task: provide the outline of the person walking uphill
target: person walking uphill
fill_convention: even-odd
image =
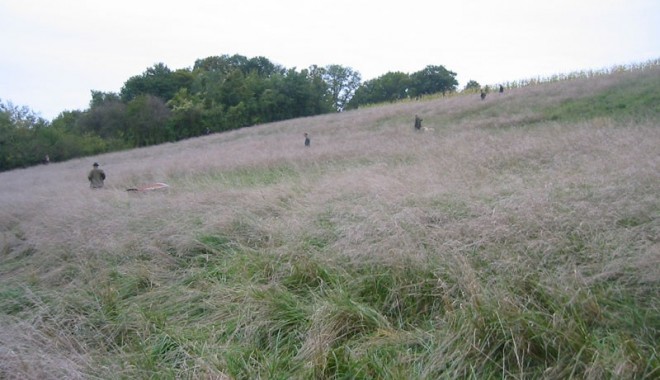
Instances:
[[[103,170],[99,168],[99,164],[95,162],[93,165],[93,169],[89,172],[88,177],[89,182],[90,180],[90,188],[95,189],[103,187],[106,176]]]
[[[308,133],[304,133],[305,140],[304,141],[304,145],[307,147],[309,147],[311,143],[311,141],[309,137]]]

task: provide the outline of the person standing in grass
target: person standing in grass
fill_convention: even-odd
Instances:
[[[102,188],[104,184],[104,180],[107,178],[103,170],[99,169],[99,165],[96,161],[93,165],[93,169],[89,172],[88,177],[89,182],[90,180],[90,188],[95,189]]]
[[[415,115],[414,126],[415,129],[417,130],[421,130],[422,128],[422,119],[417,115]]]
[[[304,145],[307,147],[309,147],[311,143],[311,141],[309,137],[308,133],[304,133],[305,140],[304,141]]]

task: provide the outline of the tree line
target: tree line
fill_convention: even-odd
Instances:
[[[354,109],[367,104],[386,102],[428,94],[455,91],[458,84],[455,73],[440,66],[428,66],[422,70],[411,74],[391,72],[363,83],[359,72],[341,65],[313,66],[299,70],[278,65],[263,57],[248,58],[241,55],[221,55],[196,60],[192,68],[172,70],[162,63],[149,67],[141,74],[128,78],[118,93],[92,90],[88,109],[63,112],[50,122],[40,117],[26,107],[19,107],[0,99],[0,171],[39,164],[47,154],[53,162],[112,151],[146,146],[276,121]]]

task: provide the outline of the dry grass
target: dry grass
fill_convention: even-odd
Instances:
[[[651,118],[617,118],[614,114],[573,121],[549,119],[546,111],[572,100],[594,96],[630,82],[658,77],[658,68],[507,90],[483,101],[472,95],[407,102],[332,115],[293,120],[147,148],[0,173],[0,378],[153,377],[136,361],[142,350],[125,342],[136,339],[178,357],[161,356],[151,369],[164,377],[226,378],[268,377],[268,369],[232,362],[237,333],[245,338],[243,344],[260,331],[292,331],[298,351],[285,354],[293,376],[327,377],[364,368],[342,368],[336,355],[343,344],[347,362],[373,355],[383,361],[381,349],[426,345],[425,351],[414,358],[399,353],[400,362],[372,368],[358,377],[395,378],[403,372],[417,378],[470,377],[499,372],[502,377],[581,377],[658,376],[658,353],[655,358],[634,358],[634,352],[650,353],[648,345],[658,338],[657,316],[644,316],[625,327],[609,318],[626,310],[608,310],[630,304],[658,314],[660,132],[656,108]],[[588,358],[560,358],[563,353],[539,353],[544,338],[547,351],[564,338],[560,330],[571,331],[575,319],[603,323],[594,327],[646,331],[648,335],[624,341],[636,347],[609,347],[607,342],[586,342],[604,348]],[[395,277],[408,270],[419,270],[429,277],[397,288],[394,283],[379,302],[364,306],[349,291],[364,285],[354,273],[380,267]],[[293,297],[265,308],[271,290],[249,303],[251,289],[273,286],[278,289],[297,275],[323,290],[304,303]],[[88,189],[86,174],[96,160],[107,173],[106,187],[98,192]],[[417,309],[421,324],[411,316],[392,317],[423,293],[437,309]],[[546,331],[525,336],[525,326],[515,324],[527,314],[553,326],[557,334]],[[219,258],[249,255],[233,263],[237,277],[212,271]],[[129,193],[125,189],[149,182],[167,182],[171,187],[161,192]],[[269,324],[274,314],[302,320],[296,328]],[[434,130],[416,134],[411,124],[416,113]],[[183,307],[204,308],[205,318],[197,321]],[[529,358],[546,355],[540,373]],[[278,365],[267,353],[249,359]],[[303,132],[311,134],[311,147],[303,147]],[[359,335],[366,341],[356,343],[348,338]],[[333,285],[332,278],[343,279],[344,286]],[[234,329],[219,326],[234,319]]]

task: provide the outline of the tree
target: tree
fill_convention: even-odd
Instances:
[[[226,76],[221,83],[219,83],[217,88],[219,97],[217,100],[221,103],[228,106],[233,106],[237,105],[242,101],[252,95],[246,85],[246,76],[241,70],[235,70],[226,75]]]
[[[464,91],[476,91],[480,89],[481,87],[481,85],[477,82],[473,80],[469,80],[464,89]]]
[[[167,104],[171,111],[171,117],[168,122],[170,130],[172,131],[175,140],[202,135],[207,129],[213,127],[206,122],[203,99],[199,96],[191,94],[186,88],[181,88]]]
[[[92,101],[93,106],[86,111],[77,119],[75,129],[80,134],[90,133],[106,139],[114,139],[112,138],[122,139],[125,137],[126,117],[126,105],[118,99],[110,97],[100,101]]]
[[[170,111],[162,100],[158,97],[150,95],[141,95],[131,101],[127,106],[126,117],[128,140],[132,142],[133,146],[139,147],[157,144],[169,141],[173,138],[166,127],[170,115]]]
[[[91,95],[90,108],[101,105],[104,103],[113,101],[117,102],[121,101],[120,97],[118,94],[110,92],[105,92],[92,90]]]
[[[285,98],[285,106],[286,112],[282,115],[283,119],[314,115],[331,111],[329,108],[330,103],[324,103],[327,99],[325,96],[327,88],[323,85],[319,86],[319,82],[312,76],[310,76],[310,71],[305,69],[298,73],[295,69],[289,69],[283,77],[278,90]],[[319,93],[319,90],[324,91]]]
[[[12,121],[11,104],[3,104],[0,100],[0,171],[8,170],[15,167],[14,149],[16,138],[17,140],[16,128]]]
[[[0,98],[0,171],[13,169],[18,167],[22,167],[39,163],[45,154],[47,154],[44,150],[44,142],[38,135],[49,127],[49,123],[26,106],[19,107],[14,105],[10,102],[4,103]]]
[[[400,72],[389,72],[379,77],[366,82],[356,90],[354,96],[349,103],[347,108],[357,108],[362,105],[384,102],[391,102],[407,98],[410,85],[410,75]]]
[[[420,71],[416,72],[411,75],[411,89],[410,87],[411,96],[419,96],[436,93],[442,93],[443,95],[447,92],[454,91],[458,85],[456,78],[456,73],[448,70],[443,66],[438,66],[430,65]]]
[[[198,71],[214,72],[224,74],[228,74],[236,70],[240,70],[244,73],[248,73],[252,69],[268,71],[270,62],[265,58],[261,57],[257,57],[250,60],[246,57],[241,55],[236,54],[232,56],[227,55],[217,56],[213,56],[196,60],[193,68],[193,72]]]
[[[158,63],[146,70],[143,74],[129,78],[125,83],[121,90],[120,95],[122,101],[128,102],[141,95],[150,95],[158,97],[166,101],[172,98],[177,91],[181,88],[189,88],[192,84],[193,77],[189,70],[183,69],[172,72],[167,66],[162,63]]]
[[[276,73],[281,73],[285,71],[281,66],[273,64],[271,61],[264,57],[259,56],[249,59],[245,67],[245,71],[248,73],[255,73],[261,77],[268,77]]]
[[[1,98],[0,101],[0,113],[6,118],[8,123],[14,128],[22,128],[29,129],[36,128],[48,125],[47,121],[34,112],[29,107],[23,106],[16,106],[10,102],[3,103]]]
[[[83,115],[83,111],[75,110],[73,111],[66,111],[62,112],[55,118],[51,122],[51,127],[62,131],[68,133],[74,133],[76,132],[75,128],[79,118]]]
[[[310,88],[310,112],[313,114],[321,114],[338,111],[338,103],[333,95],[326,78],[323,77],[327,75],[327,68],[320,67],[316,65],[312,65],[305,71]]]
[[[349,67],[345,67],[338,65],[328,65],[323,72],[322,78],[327,84],[334,107],[337,111],[341,111],[348,103],[361,83],[361,76],[359,72],[355,71]]]
[[[80,133],[76,128],[78,121],[84,114],[82,111],[64,111],[53,120],[49,129],[51,133],[49,136],[52,142],[47,154],[49,154],[51,161],[62,161],[73,158],[78,157],[96,154],[110,150],[123,148],[124,144],[116,144],[118,140],[103,139],[97,135],[92,133]]]

